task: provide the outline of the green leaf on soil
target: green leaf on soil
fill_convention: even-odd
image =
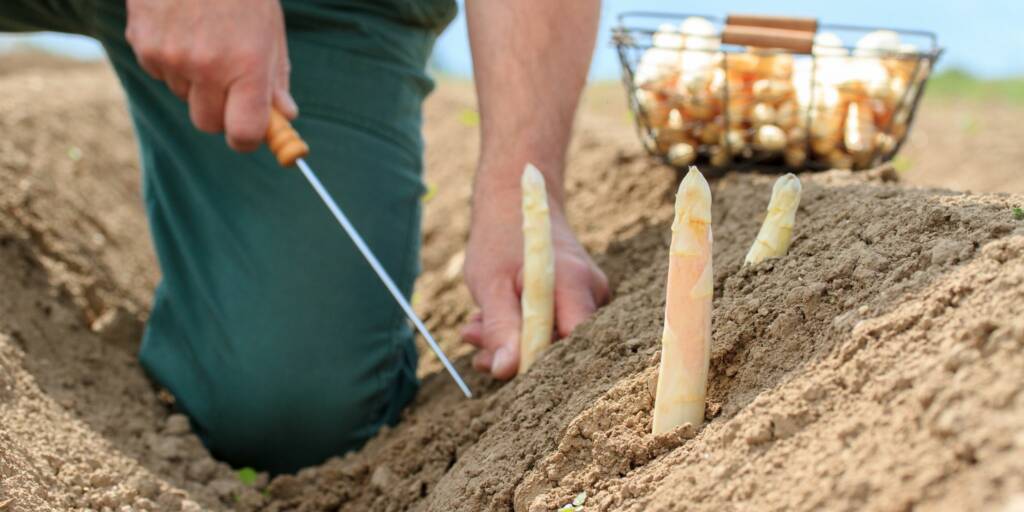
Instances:
[[[251,486],[255,484],[257,477],[257,473],[253,468],[249,467],[243,467],[237,471],[237,476],[242,483],[247,486]]]
[[[907,171],[911,168],[912,164],[911,159],[901,155],[892,160],[892,166],[897,172],[902,173]]]
[[[1024,208],[1017,206],[1012,209],[1012,211],[1014,219],[1019,220],[1024,220]]]
[[[582,512],[584,509],[583,505],[584,505],[588,496],[585,490],[574,497],[571,503],[566,504],[558,509],[557,512]]]
[[[421,202],[426,203],[433,199],[437,193],[437,185],[432,183],[427,183],[425,191],[421,197]]]
[[[67,151],[67,155],[70,160],[75,161],[79,161],[82,157],[82,153],[81,149],[76,146],[71,146]]]
[[[586,501],[587,497],[586,491],[583,491],[576,496],[572,501],[572,505],[576,507],[580,507],[584,505]]]
[[[963,119],[961,123],[962,128],[964,132],[968,135],[974,135],[979,133],[981,127],[978,119],[972,116],[970,116]]]
[[[466,126],[475,126],[479,125],[480,119],[479,114],[476,110],[470,109],[463,109],[459,114],[459,119],[460,123]]]

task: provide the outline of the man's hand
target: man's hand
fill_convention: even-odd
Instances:
[[[509,379],[517,373],[520,355],[520,342],[523,248],[522,244],[520,198],[518,190],[507,190],[476,205],[464,267],[467,284],[481,311],[464,328],[462,334],[465,341],[479,348],[473,362],[478,370],[488,372],[498,379]],[[557,337],[564,337],[609,299],[608,280],[575,238],[558,205],[552,203],[552,235],[555,252],[555,322]]]
[[[473,361],[476,367],[501,379],[512,378],[519,368],[520,306],[522,255],[520,176],[527,161],[535,164],[545,176],[555,254],[555,320],[558,336],[565,336],[608,298],[608,282],[577,241],[566,221],[563,205],[563,170],[577,102],[585,80],[596,35],[600,11],[599,0],[552,1],[548,0],[466,1],[466,9],[481,119],[481,153],[474,188],[473,216],[465,265],[466,282],[482,312],[465,327],[463,338],[480,349]]]
[[[211,133],[226,132],[228,144],[237,151],[253,151],[263,143],[272,103],[291,119],[297,115],[297,107],[289,92],[289,63],[282,10],[278,0],[127,0],[128,19],[126,37],[143,69],[156,79],[164,81],[175,95],[188,103],[192,121],[199,130]]]

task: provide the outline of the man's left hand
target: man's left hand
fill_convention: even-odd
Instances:
[[[523,256],[519,191],[510,189],[484,199],[477,197],[464,268],[467,285],[481,310],[462,330],[463,340],[479,348],[473,360],[474,367],[499,379],[509,379],[517,374],[520,355],[521,302]],[[552,204],[551,228],[555,257],[555,328],[558,339],[567,336],[609,298],[608,280],[577,240],[561,211],[560,205]]]

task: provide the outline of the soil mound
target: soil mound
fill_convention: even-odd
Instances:
[[[425,206],[423,269],[414,301],[479,395],[465,401],[427,351],[422,358],[423,389],[401,424],[378,435],[362,450],[271,481],[261,473],[243,482],[233,469],[212,460],[169,404],[174,399],[151,385],[132,356],[157,276],[144,223],[130,126],[113,78],[102,66],[36,66],[18,72],[0,64],[0,128],[0,433],[0,511],[68,510],[491,510],[552,511],[586,491],[586,510],[1011,510],[1024,499],[1024,258],[1024,224],[1011,213],[1024,197],[907,188],[888,167],[860,174],[839,171],[803,176],[804,194],[792,249],[786,257],[745,268],[741,262],[758,229],[774,177],[734,173],[714,182],[715,276],[714,335],[707,424],[700,430],[681,428],[660,437],[649,434],[662,319],[671,201],[679,177],[643,157],[622,114],[620,97],[591,96],[584,105],[568,171],[568,211],[582,239],[612,279],[615,299],[569,338],[556,344],[527,374],[503,385],[473,373],[455,333],[473,309],[460,275],[475,145],[471,87],[446,82],[427,105],[427,180],[433,191]]]
[[[283,509],[317,501],[350,510],[553,510],[586,490],[588,510],[840,510],[934,508],[977,509],[1002,502],[1009,490],[1024,491],[1021,469],[1022,385],[1024,334],[1022,295],[1024,226],[1013,218],[1007,198],[906,189],[885,180],[891,173],[885,169],[871,176],[837,172],[802,177],[805,191],[793,247],[786,258],[741,268],[743,256],[756,233],[773,182],[769,176],[731,175],[713,184],[716,288],[709,423],[699,432],[681,429],[661,437],[649,434],[660,338],[671,206],[665,201],[647,211],[635,233],[612,244],[603,257],[619,270],[616,298],[593,319],[553,348],[528,374],[475,401],[454,400],[443,375],[434,375],[406,422],[380,436],[360,452],[270,484],[271,498]],[[649,182],[651,169],[608,166],[594,178],[628,191],[630,181]]]

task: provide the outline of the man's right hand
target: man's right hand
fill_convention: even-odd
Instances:
[[[127,0],[128,19],[126,37],[143,69],[154,78],[164,81],[175,95],[188,103],[192,122],[203,132],[226,134],[228,144],[237,151],[252,151],[261,146],[264,140],[272,104],[291,119],[299,113],[289,91],[289,64],[283,15],[279,0]]]

